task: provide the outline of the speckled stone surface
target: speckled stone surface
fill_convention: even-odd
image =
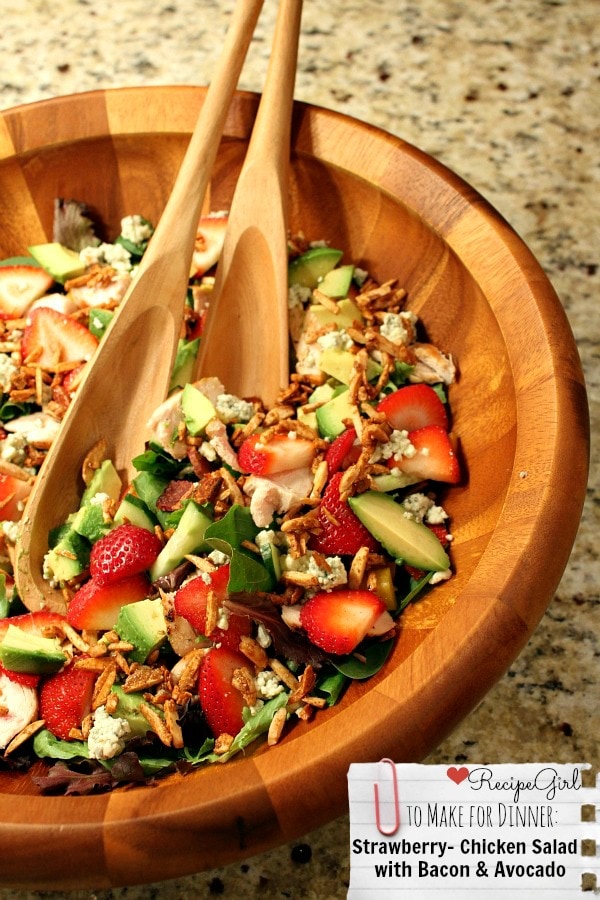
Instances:
[[[593,435],[597,433],[600,417],[600,316],[598,309],[600,210],[600,116],[599,17],[597,0],[418,0],[305,0],[296,97],[361,118],[403,137],[444,162],[478,189],[518,231],[542,263],[567,311],[581,354],[588,386]],[[2,24],[0,31],[0,108],[97,87],[208,82],[234,0],[122,0],[101,4],[86,0],[24,0],[16,5],[0,0]],[[542,623],[517,661],[477,709],[430,758],[430,762],[588,761],[598,765],[600,646],[598,445],[593,441],[588,500],[569,566]],[[298,841],[229,867],[150,886],[59,895],[70,899],[137,900],[159,896],[165,900],[190,897],[345,898],[349,876],[348,821],[344,817]],[[243,88],[260,91],[277,3],[267,0],[241,82]],[[51,892],[0,891],[0,900],[60,896]]]

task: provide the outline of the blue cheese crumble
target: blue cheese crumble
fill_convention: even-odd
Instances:
[[[100,706],[95,713],[94,722],[88,736],[88,746],[90,758],[101,760],[111,759],[123,752],[126,742],[126,738],[131,734],[131,728],[126,718],[114,717],[107,713],[104,706]]]

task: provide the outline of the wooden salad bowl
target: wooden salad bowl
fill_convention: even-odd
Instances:
[[[258,747],[227,763],[164,778],[154,786],[128,788],[94,796],[42,797],[28,775],[0,770],[0,883],[5,887],[60,889],[120,886],[167,879],[245,858],[307,832],[346,811],[348,764],[390,757],[397,761],[421,761],[474,708],[520,652],[545,611],[565,568],[578,526],[586,486],[589,444],[586,394],[577,351],[563,309],[537,261],[498,213],[469,185],[418,149],[373,127],[323,109],[297,104],[292,128],[291,227],[312,239],[326,239],[380,280],[395,278],[409,291],[409,307],[419,315],[431,340],[456,359],[460,375],[448,393],[465,476],[462,483],[443,492],[442,500],[452,519],[454,577],[404,613],[397,645],[385,668],[370,681],[354,684],[337,707],[319,713],[310,724],[298,722],[275,748]],[[4,111],[0,119],[0,251],[3,257],[23,254],[28,246],[51,239],[54,198],[66,197],[85,201],[114,240],[121,216],[137,212],[156,222],[163,209],[204,95],[202,87],[100,90]],[[230,112],[211,187],[210,209],[228,207],[258,103],[257,95],[238,92]]]

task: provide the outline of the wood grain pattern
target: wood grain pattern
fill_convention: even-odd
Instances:
[[[355,684],[338,707],[318,715],[312,724],[296,724],[279,746],[181,777],[172,776],[156,786],[85,798],[40,798],[25,775],[0,772],[0,881],[5,887],[98,888],[159,880],[240,859],[307,832],[347,808],[347,765],[389,756],[398,761],[421,760],[475,706],[515,658],[543,614],[565,567],[579,521],[587,476],[589,437],[585,390],[576,347],[558,299],[533,256],[507,224],[476,192],[444,167],[403,141],[331,112],[297,105],[292,134],[293,152],[290,191],[291,225],[313,238],[325,237],[380,278],[396,277],[409,289],[410,307],[421,316],[432,339],[456,358],[461,376],[450,392],[454,428],[459,437],[467,478],[443,498],[452,519],[455,577],[405,614],[394,656],[381,674],[366,684]],[[204,93],[200,88],[156,88],[81,95],[11,111],[3,116],[16,153],[0,166],[0,197],[22,178],[32,195],[24,204],[46,222],[56,193],[91,200],[113,234],[120,215],[137,210],[156,221],[167,197]],[[257,105],[257,96],[239,93],[230,113],[211,188],[213,209],[228,206]],[[0,248],[11,246],[16,234],[27,247],[30,216],[13,207],[0,222]]]

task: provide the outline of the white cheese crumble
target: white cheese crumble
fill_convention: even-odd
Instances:
[[[317,339],[317,343],[322,350],[330,349],[339,350],[348,350],[353,346],[353,342],[345,329],[335,329],[322,334]]]
[[[226,554],[219,550],[215,549],[209,553],[207,558],[216,566],[222,566],[226,564],[229,560],[229,558]]]
[[[25,435],[21,433],[8,433],[5,439],[0,442],[0,455],[2,459],[17,465],[22,464],[26,457],[25,447],[27,446],[27,439]]]
[[[256,641],[263,649],[267,649],[272,643],[272,639],[268,631],[262,623],[259,623],[257,628]]]
[[[419,522],[425,522],[428,524],[442,524],[449,517],[442,507],[435,504],[432,498],[420,492],[415,492],[404,499],[402,505],[404,508],[404,516]]]
[[[216,399],[215,407],[220,419],[226,424],[237,422],[248,422],[252,417],[254,413],[254,407],[252,403],[241,399],[234,395],[228,394],[220,394]]]
[[[283,567],[288,571],[296,571],[306,573],[317,578],[319,585],[328,590],[347,583],[347,573],[343,562],[339,556],[325,557],[328,568],[322,568],[317,562],[311,552],[297,558],[288,554],[283,557]]]
[[[413,341],[415,332],[415,326],[418,320],[415,314],[409,311],[403,311],[397,314],[395,313],[385,313],[380,328],[380,333],[392,343],[405,345],[409,344]]]
[[[148,240],[152,235],[153,229],[150,223],[145,220],[139,214],[135,214],[121,218],[121,236],[132,243],[138,245]]]
[[[7,520],[3,520],[1,523],[2,532],[8,540],[8,541],[12,543],[16,543],[18,535],[19,529],[19,522],[15,522]]]
[[[263,670],[256,675],[255,680],[255,685],[258,697],[264,700],[271,699],[284,691],[284,686],[278,677],[273,671],[267,670]]]
[[[383,459],[387,460],[392,458],[398,462],[402,457],[409,458],[414,457],[417,451],[408,436],[408,431],[394,429],[391,434],[387,442],[378,444],[370,459],[370,463],[376,463]]]
[[[127,249],[120,244],[102,243],[95,247],[89,246],[82,249],[79,254],[82,261],[86,266],[96,265],[109,265],[117,271],[124,272],[129,272],[132,268],[131,255]]]
[[[217,457],[217,452],[215,448],[210,441],[203,441],[203,442],[198,449],[199,454],[204,457],[207,461],[212,462],[216,461]]]
[[[309,301],[311,297],[311,292],[310,288],[295,284],[290,286],[288,292],[288,307],[290,310],[303,308]]]
[[[126,718],[114,717],[107,713],[104,706],[100,706],[96,711],[93,724],[88,736],[88,747],[90,757],[94,759],[110,759],[121,753],[125,746],[126,738],[131,734],[131,728]]]
[[[11,387],[11,381],[13,376],[19,369],[12,357],[8,354],[4,353],[0,353],[0,384],[3,392],[8,393]]]
[[[103,506],[106,501],[111,500],[108,494],[104,492],[98,492],[89,501],[90,505],[95,506]]]

